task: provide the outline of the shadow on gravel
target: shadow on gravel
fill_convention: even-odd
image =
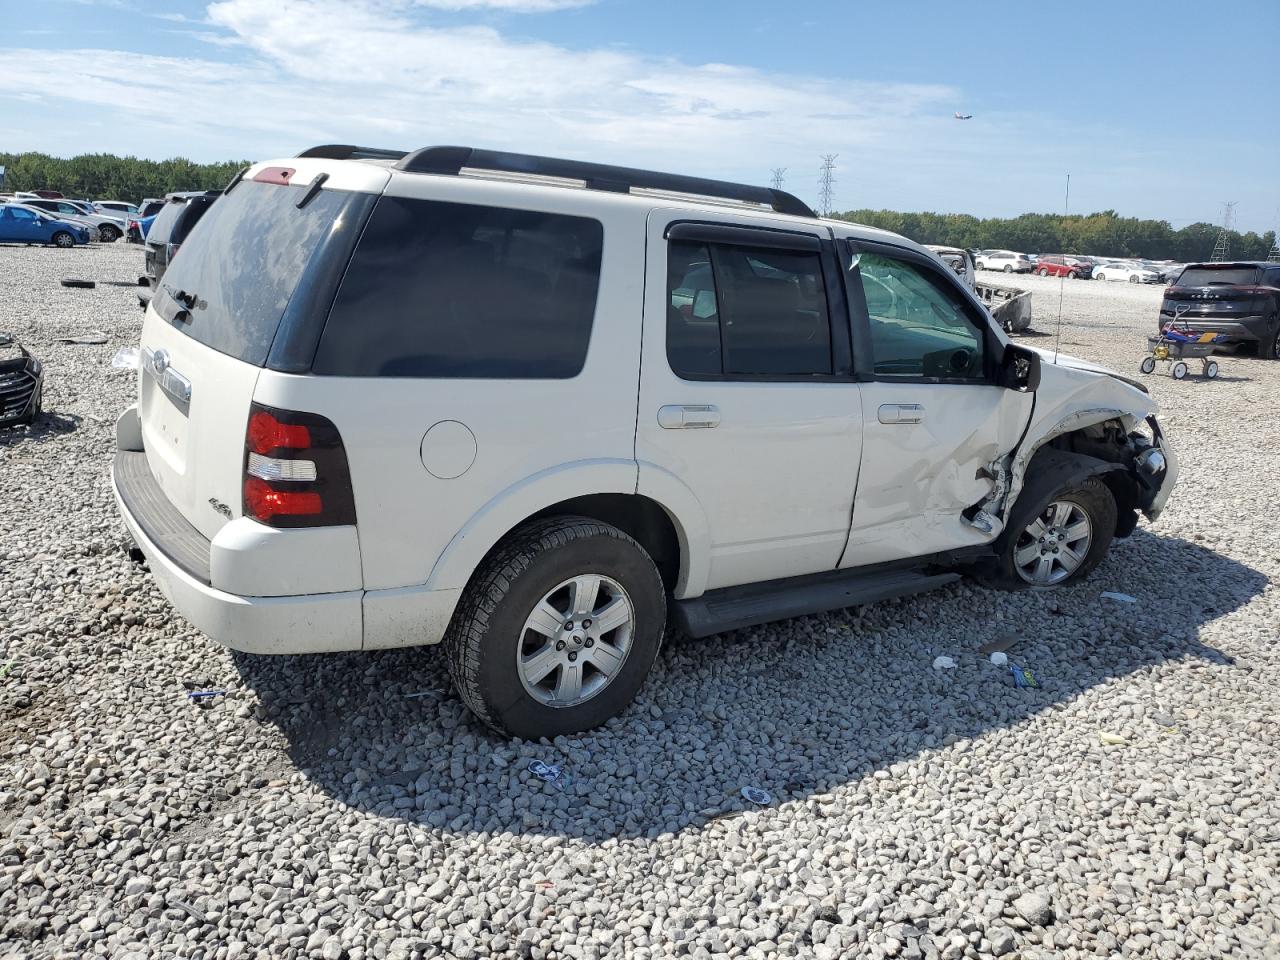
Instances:
[[[72,414],[59,414],[46,411],[37,416],[32,423],[4,428],[0,428],[0,448],[15,446],[24,443],[41,443],[56,439],[77,429],[83,420],[80,416]]]
[[[290,760],[330,797],[364,811],[456,832],[504,831],[603,840],[651,836],[737,815],[750,806],[739,793],[745,785],[770,790],[773,804],[814,797],[918,755],[1011,726],[1106,682],[1169,661],[1198,661],[1232,684],[1233,660],[1196,639],[1202,626],[1242,606],[1265,589],[1266,576],[1192,542],[1138,532],[1114,552],[1090,582],[1059,592],[998,593],[965,583],[929,595],[800,619],[701,640],[669,639],[637,703],[601,730],[548,743],[509,742],[473,721],[451,689],[443,658],[432,649],[280,658],[234,654],[235,665],[286,739]],[[1008,630],[1022,638],[1009,652],[1010,660],[1034,669],[1040,688],[1015,689],[1007,672],[976,654],[980,645]],[[561,766],[572,782],[557,786],[532,778],[526,767],[535,757]],[[1134,570],[1148,570],[1138,604],[1099,599],[1102,590],[1136,590]],[[952,655],[959,668],[939,673],[930,667],[935,654]],[[1174,715],[1186,704],[1142,704],[1143,713]]]

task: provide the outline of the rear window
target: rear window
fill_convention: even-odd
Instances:
[[[596,305],[604,230],[597,220],[557,214],[384,196],[377,203],[350,263],[330,313],[312,369],[316,374],[354,376],[545,379],[572,377],[582,371]]]
[[[1257,268],[1226,267],[1220,268],[1192,266],[1185,269],[1178,278],[1177,285],[1187,287],[1194,287],[1224,285],[1253,285],[1257,283],[1258,272]]]
[[[185,242],[187,236],[195,225],[206,213],[217,198],[216,196],[203,196],[189,199],[182,207],[181,211],[172,226],[168,242],[181,244]]]
[[[187,335],[217,351],[259,366],[264,364],[287,305],[314,250],[354,195],[343,191],[320,190],[301,210],[296,207],[307,188],[243,181],[212,205],[189,236],[165,273],[156,305],[162,315]],[[181,314],[180,296],[191,304],[189,320]],[[170,204],[162,216],[167,216],[181,205]]]
[[[170,237],[174,227],[183,211],[185,206],[183,202],[172,201],[166,203],[157,215],[147,235],[147,243],[162,244],[170,242]]]

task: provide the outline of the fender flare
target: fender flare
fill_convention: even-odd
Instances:
[[[1007,520],[1005,528],[997,542],[997,552],[1003,549],[1010,538],[1018,537],[1025,525],[1022,520],[1042,511],[1048,504],[1053,494],[1064,486],[1095,476],[1125,469],[1123,465],[1082,454],[1047,447],[1040,450],[1026,473],[1025,482],[1015,501],[1011,502],[1006,512]]]
[[[676,599],[685,599],[699,596],[705,591],[710,569],[710,540],[709,525],[701,502],[684,481],[663,467],[648,461],[639,461],[636,493],[656,502],[665,510],[676,531],[681,555],[679,573],[673,594]]]
[[[1126,429],[1131,430],[1140,419],[1131,412],[1117,408],[1094,408],[1074,413],[1057,422],[1054,426],[1040,435],[1033,441],[1026,441],[1015,452],[1009,467],[1009,489],[1006,493],[1001,516],[1007,519],[1022,496],[1024,486],[1030,482],[1029,471],[1034,458],[1045,449],[1045,445],[1058,436],[1113,419],[1119,419],[1126,424]]]

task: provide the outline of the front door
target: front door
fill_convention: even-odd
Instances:
[[[695,596],[708,589],[835,569],[847,538],[861,449],[862,411],[859,386],[853,376],[847,315],[834,245],[827,228],[780,218],[776,229],[761,229],[760,221],[727,213],[708,224],[704,210],[683,217],[677,210],[654,210],[649,219],[637,453],[640,493],[652,492],[669,483],[692,495],[706,521],[704,562],[688,572],[676,595]]]
[[[853,305],[855,350],[863,386],[863,456],[850,536],[841,564],[842,568],[913,557],[982,544],[999,534],[998,524],[972,523],[977,507],[996,487],[992,462],[1012,451],[1021,437],[1032,411],[1033,397],[994,384],[1003,344],[984,310],[934,261],[912,250],[886,245],[857,243],[846,248],[850,299]]]

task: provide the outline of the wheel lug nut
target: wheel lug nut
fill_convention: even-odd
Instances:
[[[571,652],[567,655],[570,662],[575,662],[577,658],[577,652]]]
[[[588,637],[585,642],[585,646],[589,648],[594,645],[594,639]]]
[[[563,640],[556,641],[556,650],[561,651],[565,648],[566,644]]]
[[[574,623],[571,619],[564,624],[564,629],[567,631],[571,631],[574,627]]]
[[[590,628],[592,623],[591,619],[587,618],[589,619],[584,619],[582,625],[584,629]]]

